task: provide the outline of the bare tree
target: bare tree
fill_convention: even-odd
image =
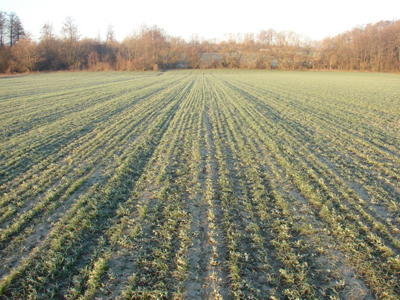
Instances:
[[[72,17],[68,16],[64,21],[61,31],[63,38],[71,43],[76,43],[79,39],[79,33],[77,25],[75,21]]]
[[[6,32],[7,14],[4,12],[0,12],[0,46],[3,47],[5,43],[4,41],[6,33]]]
[[[273,46],[275,42],[276,33],[275,30],[271,29],[267,29],[269,30],[263,30],[258,34],[257,39],[258,43],[260,43],[265,50]]]
[[[168,52],[167,52],[165,64],[167,68],[176,68],[179,64],[182,59],[183,55],[184,45],[185,47],[185,41],[181,38],[172,38],[174,37],[170,38],[169,43]]]
[[[13,12],[9,14],[8,23],[8,28],[9,42],[10,46],[12,46],[18,42],[19,40],[25,36],[25,32],[21,22],[18,16]]]
[[[189,67],[193,69],[197,69],[201,67],[202,61],[202,39],[197,35],[192,35],[191,39],[187,45],[186,44],[185,52],[185,56]]]
[[[11,49],[10,72],[18,72],[20,73],[25,72],[30,72],[34,70],[38,59],[36,43],[32,41],[30,37],[28,36],[19,42],[15,44]]]
[[[41,30],[41,38],[40,36],[41,41],[46,41],[46,42],[51,40],[55,38],[54,30],[53,29],[53,25],[50,23],[48,22],[44,24]]]
[[[63,52],[64,59],[64,63],[70,68],[74,69],[78,68],[79,44],[78,44],[80,36],[77,25],[75,21],[72,17],[68,16],[65,20],[63,24],[61,32],[64,39]]]
[[[245,33],[242,42],[243,47],[242,48],[243,51],[249,52],[253,52],[255,49],[255,38],[253,33]]]
[[[60,55],[59,50],[60,46],[60,42],[54,32],[53,27],[51,23],[47,22],[42,28],[41,32],[40,41],[38,45],[38,56],[39,56],[37,69],[42,70],[56,70],[60,68]]]
[[[114,42],[115,40],[115,35],[113,27],[110,23],[107,28],[106,39],[106,44],[111,43],[109,42]]]

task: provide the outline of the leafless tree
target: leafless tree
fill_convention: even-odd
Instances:
[[[43,41],[47,42],[54,39],[55,37],[54,31],[53,29],[53,25],[50,23],[48,22],[44,24],[41,30],[41,38],[40,36],[41,41]]]
[[[38,70],[56,70],[61,67],[60,50],[61,43],[55,34],[51,23],[48,22],[43,25],[41,32],[40,41],[38,45],[38,57],[39,55],[38,63],[38,67],[37,65]]]
[[[271,29],[267,29],[269,30],[262,30],[257,36],[257,40],[262,46],[265,50],[271,47],[275,44],[276,34],[275,30]]]
[[[31,37],[26,37],[14,45],[11,49],[10,72],[30,72],[34,70],[36,66],[38,59],[36,43],[32,41]]]
[[[114,42],[115,40],[115,35],[113,27],[110,23],[107,28],[106,39],[106,44],[111,43],[109,42]]]
[[[187,42],[180,38],[171,37],[162,29],[156,26],[151,27],[144,25],[131,35],[125,38],[122,43],[116,41],[113,26],[108,26],[105,40],[88,38],[81,40],[76,22],[70,17],[66,18],[63,24],[60,39],[55,35],[51,24],[47,23],[43,26],[38,44],[26,37],[21,21],[15,13],[0,12],[0,72],[31,70],[83,69],[102,70],[112,69],[123,70],[152,70],[181,67],[198,68],[251,68],[268,69],[277,67],[288,70],[303,69],[361,70],[384,71],[400,71],[400,21],[384,21],[357,27],[331,38],[327,38],[320,42],[314,42],[292,31],[284,31],[278,32],[272,29],[264,30],[255,35],[251,33],[241,34],[230,34],[222,41],[202,39],[195,35]],[[8,36],[10,43],[4,42]]]
[[[61,32],[64,40],[63,48],[62,49],[64,62],[69,68],[76,69],[78,68],[79,60],[79,44],[78,44],[80,36],[79,34],[78,27],[75,21],[72,17],[68,16],[65,20],[63,24]]]
[[[9,45],[12,46],[18,42],[19,40],[25,36],[25,32],[22,23],[17,15],[13,12],[9,14],[8,19],[8,26],[7,26],[9,38]]]
[[[0,46],[3,47],[5,43],[4,40],[5,40],[6,32],[7,14],[4,12],[0,12]]]
[[[77,25],[75,21],[72,17],[68,16],[64,21],[61,31],[63,38],[71,43],[76,43],[79,39],[80,36],[79,33]]]

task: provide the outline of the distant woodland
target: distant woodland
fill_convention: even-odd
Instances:
[[[37,71],[78,70],[91,70],[95,71],[108,70],[160,70],[182,68],[239,68],[262,69],[301,70],[313,69],[318,70],[345,70],[387,72],[400,72],[400,21],[383,21],[358,27],[333,37],[326,38],[321,41],[312,41],[292,31],[276,31],[272,29],[264,30],[258,33],[232,34],[222,41],[205,40],[193,35],[190,41],[168,35],[164,30],[156,26],[151,27],[143,26],[121,42],[116,40],[112,26],[108,27],[105,37],[82,38],[76,22],[70,17],[65,18],[60,34],[56,34],[51,24],[47,23],[43,26],[39,40],[35,41],[27,34],[19,17],[14,13],[0,12],[0,73],[19,73]]]

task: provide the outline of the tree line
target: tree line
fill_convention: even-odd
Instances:
[[[400,21],[383,21],[358,27],[333,37],[326,38],[321,41],[312,41],[292,31],[263,30],[256,34],[232,34],[222,41],[206,40],[193,35],[189,41],[168,35],[164,30],[156,26],[151,27],[144,25],[120,42],[116,40],[113,28],[109,25],[104,38],[81,38],[77,24],[70,16],[64,20],[60,34],[55,33],[51,23],[44,24],[39,40],[35,41],[26,33],[18,16],[14,13],[0,12],[0,73],[11,73],[42,71],[73,70],[138,70],[142,71],[151,70],[185,68],[239,68],[262,69],[301,70],[313,69],[318,70],[348,70],[390,72],[400,72]]]

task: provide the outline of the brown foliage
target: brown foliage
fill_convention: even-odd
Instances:
[[[21,38],[11,47],[3,45],[0,52],[1,58],[0,72],[23,72],[35,70],[87,69],[95,71],[100,70],[137,70],[141,71],[180,68],[225,68],[280,69],[287,70],[314,69],[398,72],[400,68],[400,21],[384,21],[356,28],[331,38],[327,38],[320,42],[314,42],[291,31],[278,32],[272,29],[262,31],[256,35],[250,33],[242,35],[230,33],[224,41],[203,40],[195,35],[188,43],[182,39],[169,36],[162,28],[144,26],[121,42],[115,40],[112,25],[108,26],[105,41],[90,39],[80,40],[78,28],[73,19],[67,18],[62,27],[62,39],[53,34],[51,24],[45,24],[40,41],[37,45],[27,38]]]

